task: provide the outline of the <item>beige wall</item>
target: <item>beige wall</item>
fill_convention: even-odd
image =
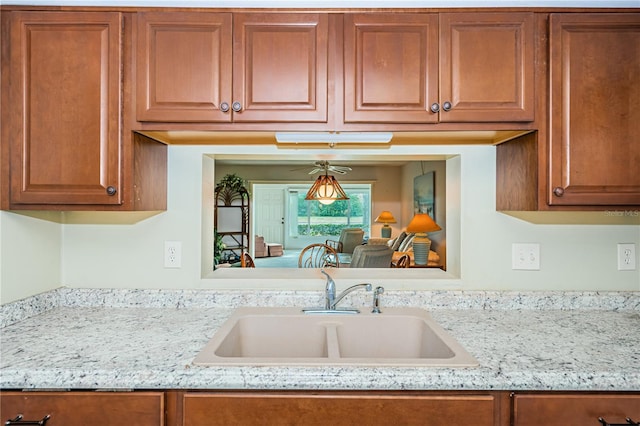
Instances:
[[[2,304],[60,286],[99,288],[230,288],[322,288],[322,278],[307,271],[289,270],[288,274],[255,270],[231,277],[224,275],[205,277],[210,257],[213,195],[214,175],[209,155],[250,152],[259,152],[276,156],[287,153],[274,147],[210,146],[169,146],[168,210],[138,222],[123,224],[109,223],[116,214],[66,214],[62,224],[7,212],[0,212],[0,287]],[[390,289],[455,289],[572,290],[640,290],[640,271],[617,271],[616,246],[620,242],[634,242],[640,248],[640,225],[572,225],[534,224],[495,211],[495,146],[399,146],[383,151],[342,151],[338,154],[347,159],[352,155],[417,156],[438,155],[447,157],[446,207],[448,272],[436,275],[415,270],[400,278],[379,273],[350,277],[345,270],[336,274],[339,287],[364,278]],[[512,242],[536,242],[541,244],[541,271],[511,271],[511,246]],[[182,240],[182,269],[163,268],[163,245],[166,240]],[[324,155],[326,151],[304,151],[305,156]]]
[[[60,287],[62,246],[62,227],[54,221],[35,218],[24,215],[1,211],[0,216],[0,303],[6,303]],[[42,215],[48,219],[58,220],[60,213]]]

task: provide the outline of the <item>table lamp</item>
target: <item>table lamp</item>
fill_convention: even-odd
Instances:
[[[427,213],[416,213],[406,229],[406,232],[411,233],[416,233],[413,241],[414,261],[416,265],[427,265],[429,252],[431,244],[431,240],[427,236],[427,232],[437,231],[442,229]]]
[[[383,223],[384,225],[381,230],[381,237],[386,238],[391,238],[391,229],[388,224],[397,222],[391,212],[387,211],[383,211],[375,220],[376,223]]]

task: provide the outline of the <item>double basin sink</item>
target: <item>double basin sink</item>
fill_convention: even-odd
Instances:
[[[477,366],[478,362],[424,310],[415,308],[386,308],[379,314],[363,312],[355,315],[337,314],[305,314],[298,308],[238,308],[216,333],[194,360],[195,365],[356,365],[451,367],[468,367]]]

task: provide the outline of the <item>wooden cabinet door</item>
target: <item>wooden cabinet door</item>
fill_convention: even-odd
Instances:
[[[183,399],[183,426],[250,425],[292,425],[297,424],[309,426],[316,425],[348,426],[355,425],[419,425],[442,426],[461,425],[488,426],[508,424],[508,418],[502,418],[497,397],[493,394],[438,394],[358,393],[347,394],[327,393],[306,394],[302,393],[265,393],[186,393]]]
[[[29,421],[41,421],[46,415],[51,416],[46,422],[46,426],[85,426],[90,425],[113,426],[161,426],[165,424],[164,417],[164,394],[160,392],[23,392],[1,392],[0,397],[0,411],[2,415],[2,423],[14,418],[18,415],[22,415],[22,422]]]
[[[640,394],[611,394],[607,393],[599,394],[562,394],[516,394],[513,398],[513,426],[552,426],[583,425],[602,426],[598,419],[602,418],[609,423],[616,424],[626,424],[625,418],[631,418],[637,422],[640,417]]]
[[[610,14],[551,14],[550,19],[550,127],[548,201],[549,205],[640,205],[640,199],[640,62],[640,13]]]
[[[11,12],[10,45],[10,134],[11,202],[17,204],[91,204],[116,205],[121,203],[120,138],[121,48],[122,18],[119,12]]]
[[[232,89],[232,13],[160,12],[139,12],[137,16],[138,39],[137,54],[137,117],[138,121],[181,122],[230,122],[232,117],[230,109]]]
[[[430,111],[430,104],[438,102],[438,14],[380,14],[345,14],[344,19],[344,119],[346,123],[368,122],[391,123],[436,123],[439,115]]]
[[[533,121],[534,114],[534,13],[445,13],[440,15],[439,27],[440,33],[440,122],[482,122]]]
[[[328,14],[312,13],[271,14],[267,13],[234,13],[233,70],[233,122],[327,122],[328,58]]]

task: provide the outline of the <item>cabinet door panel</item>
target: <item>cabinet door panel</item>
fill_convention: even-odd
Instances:
[[[550,175],[547,201],[552,205],[640,205],[640,145],[639,141],[640,127],[640,13],[623,14],[552,14],[550,20],[550,80],[551,84],[550,141]]]
[[[344,122],[437,123],[438,115],[429,110],[431,103],[438,102],[438,14],[346,14],[344,20]]]
[[[232,17],[230,13],[149,12],[137,14],[138,30],[137,87],[137,117],[139,121],[192,122],[200,122],[231,121],[231,111],[223,112],[220,108],[221,103],[226,102],[231,106],[232,64]]]
[[[121,204],[120,146],[121,38],[121,17],[120,13],[30,12],[18,12],[13,15],[11,30],[10,98],[15,118],[11,140],[11,200],[15,204]],[[107,187],[115,188],[115,195],[108,195]]]
[[[3,422],[14,418],[20,413],[23,417],[23,421],[41,420],[45,415],[50,415],[50,419],[46,422],[46,426],[84,426],[91,425],[114,426],[164,426],[164,396],[162,392],[101,393],[91,392],[2,392],[0,396],[0,410]]]
[[[489,426],[499,424],[495,398],[490,395],[451,395],[433,396],[369,394],[355,395],[340,395],[320,394],[316,395],[276,394],[208,394],[191,393],[184,396],[183,426],[251,425],[264,425],[285,424],[349,426],[357,424],[366,425],[389,425],[393,424],[442,426],[461,425]]]
[[[456,13],[440,15],[440,101],[442,106],[445,102],[451,102],[451,110],[440,112],[440,122],[532,121],[534,117],[534,13]]]
[[[233,102],[239,102],[242,110],[233,114],[233,120],[237,122],[283,122],[294,121],[327,122],[328,18],[328,14],[234,14],[233,79]]]
[[[604,394],[595,395],[557,394],[519,395],[514,395],[513,426],[544,426],[591,425],[595,426],[602,425],[598,420],[599,416],[610,423],[625,424],[625,418],[629,417],[637,422],[640,417],[640,395],[626,395]]]

